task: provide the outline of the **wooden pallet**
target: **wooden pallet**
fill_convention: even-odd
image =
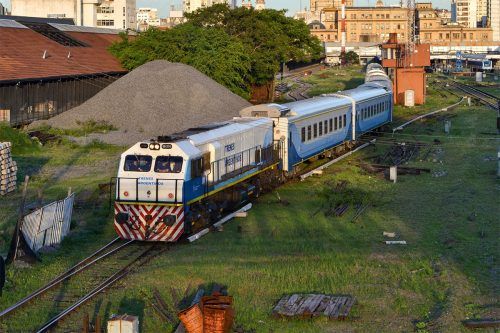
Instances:
[[[352,307],[355,302],[355,298],[351,296],[340,296],[317,294],[293,294],[282,297],[273,310],[273,315],[277,317],[288,317],[309,318],[321,316],[325,316],[332,320],[344,320],[347,318]]]
[[[0,143],[0,195],[4,195],[15,190],[16,189],[17,173],[18,168],[16,162],[12,160],[11,153],[11,144],[7,142],[8,143]]]

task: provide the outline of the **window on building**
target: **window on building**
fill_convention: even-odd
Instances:
[[[127,28],[126,27],[126,20],[123,20],[123,29]]]
[[[123,7],[123,16],[126,16],[126,7]]]
[[[97,26],[114,26],[114,20],[97,20]]]
[[[97,13],[110,14],[114,13],[114,7],[104,7],[100,6],[98,7],[97,8]]]

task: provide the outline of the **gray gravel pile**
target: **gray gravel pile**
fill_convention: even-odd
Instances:
[[[69,129],[79,127],[78,123],[86,122],[90,120],[107,122],[119,130],[106,134],[92,134],[89,138],[98,139],[106,143],[129,145],[141,140],[148,139],[177,132],[185,129],[210,123],[229,120],[238,115],[239,110],[251,104],[245,100],[192,67],[187,65],[159,60],[144,64],[108,86],[83,104],[46,121],[33,123],[32,128],[45,124],[58,128]]]

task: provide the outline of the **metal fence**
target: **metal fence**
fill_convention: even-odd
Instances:
[[[74,199],[74,193],[69,195],[66,199],[54,202],[39,209],[25,216],[21,228],[23,234],[27,243],[34,252],[38,252],[42,248],[46,246],[52,246],[60,243],[65,236],[69,233]]]

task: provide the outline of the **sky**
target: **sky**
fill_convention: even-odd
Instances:
[[[174,4],[177,8],[181,8],[182,0],[137,0],[137,7],[149,7],[158,8],[161,17],[167,17],[170,6]],[[266,0],[266,6],[270,8],[281,9],[285,8],[289,10],[289,14],[293,14],[298,11],[301,5],[303,7],[309,4],[309,0]],[[434,7],[449,9],[451,0],[432,0]],[[355,6],[374,6],[377,0],[354,0]],[[399,4],[400,0],[384,0],[385,5]],[[10,0],[0,0],[0,2],[10,8]],[[237,1],[241,4],[241,0]]]

